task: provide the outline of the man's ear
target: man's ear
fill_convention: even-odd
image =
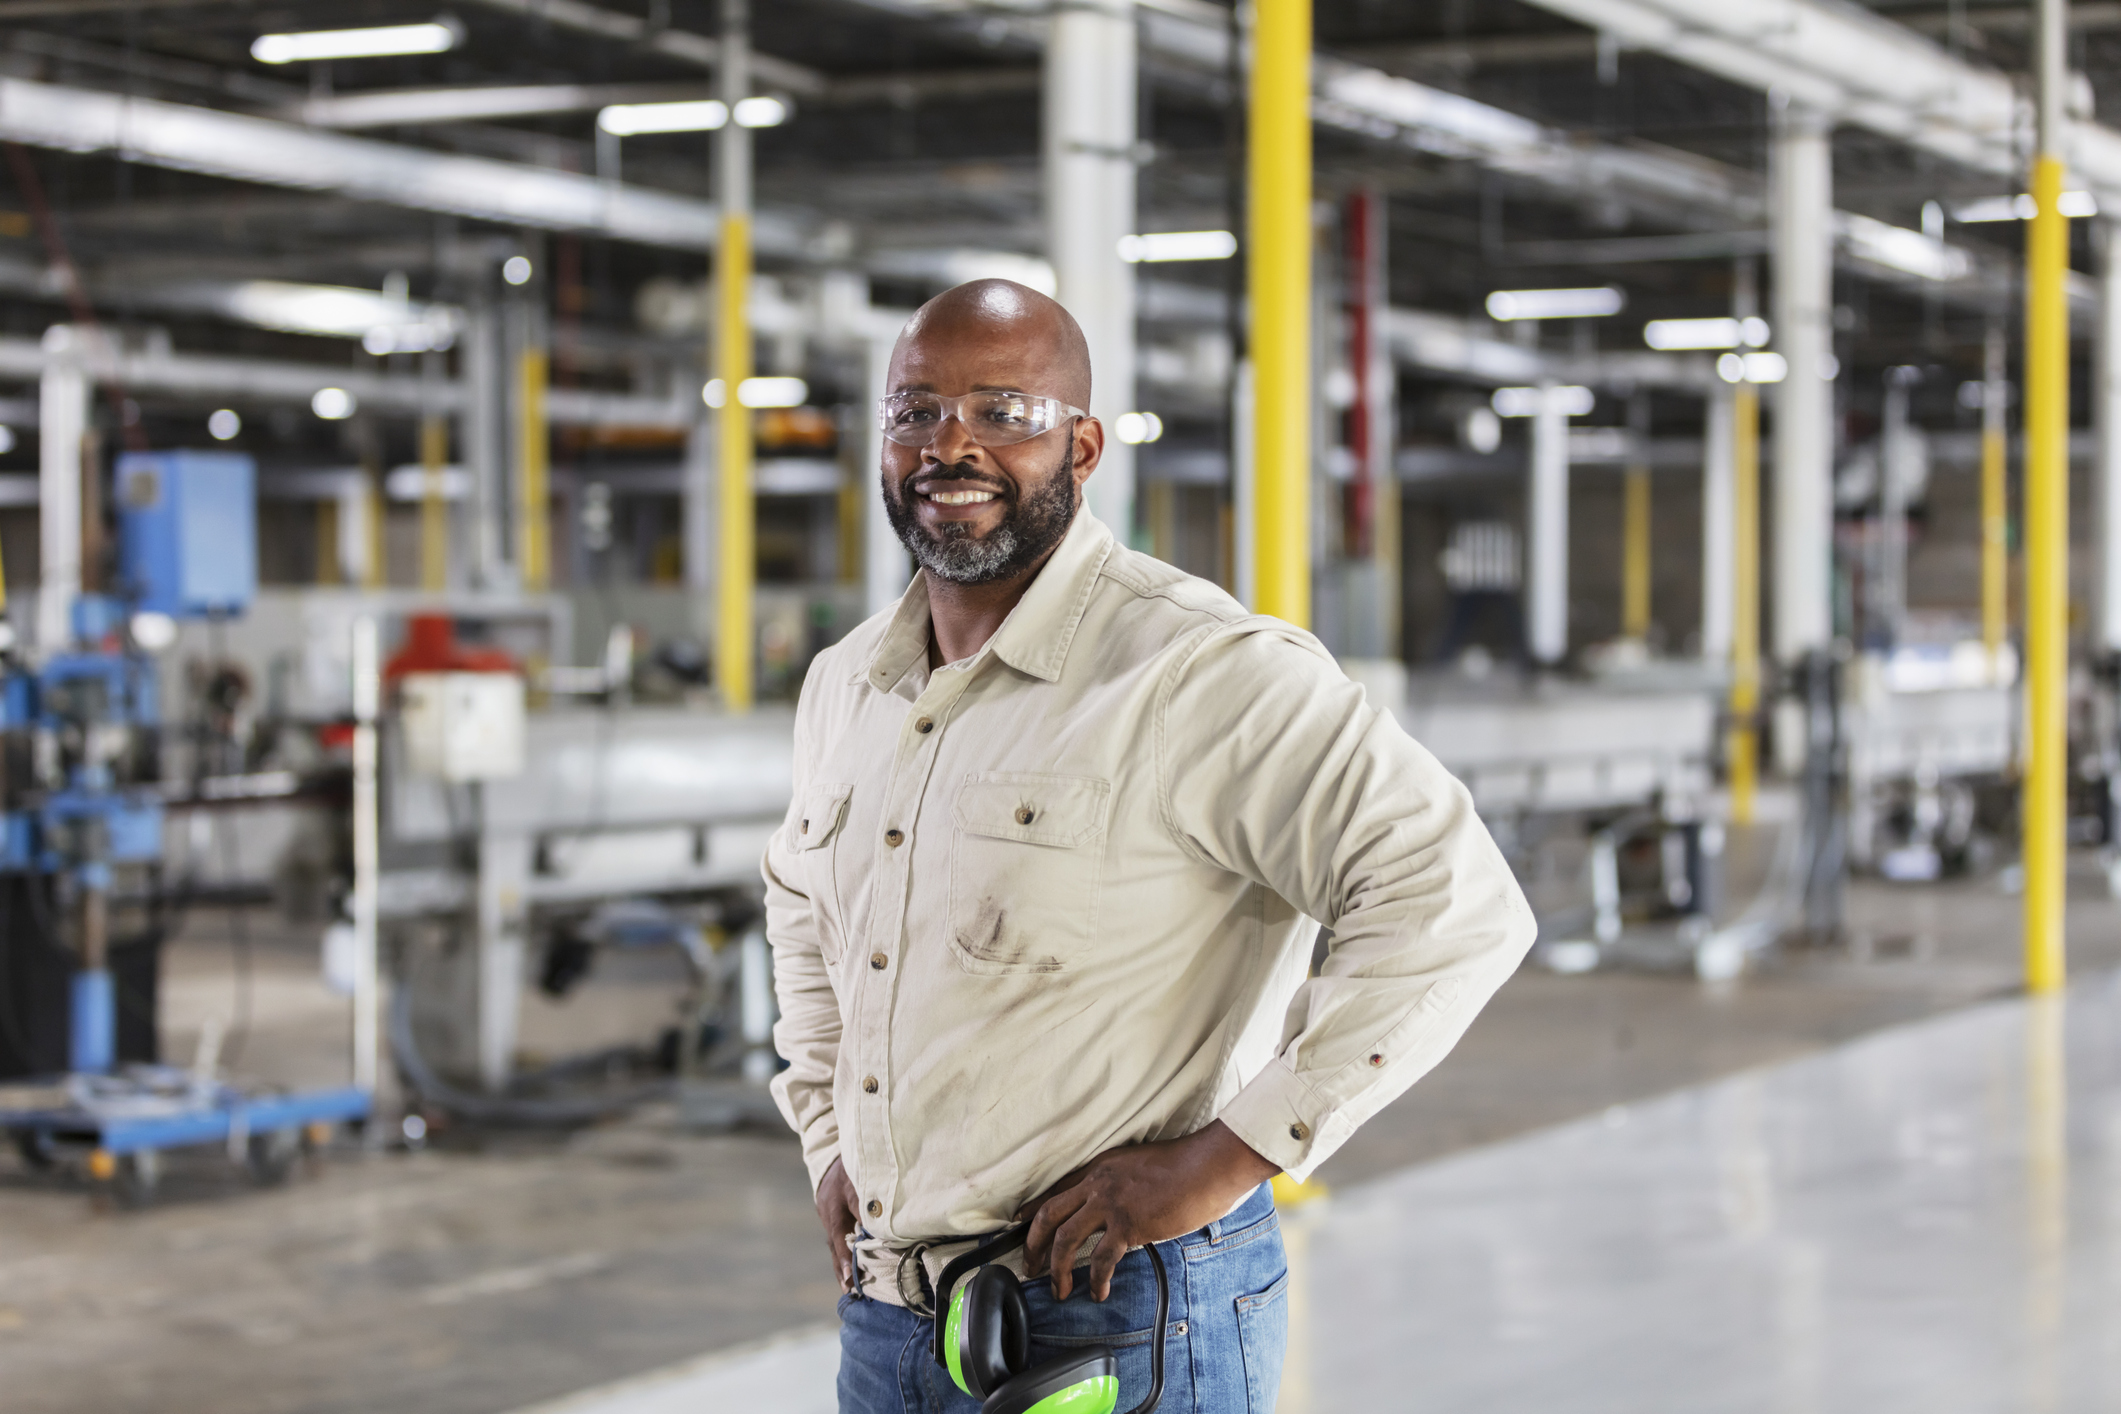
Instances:
[[[1078,487],[1087,481],[1100,463],[1105,444],[1105,430],[1099,420],[1094,417],[1086,416],[1078,420],[1073,436],[1074,446],[1073,474]]]

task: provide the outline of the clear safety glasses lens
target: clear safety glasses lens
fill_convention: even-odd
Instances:
[[[973,441],[984,446],[1002,446],[1022,442],[1054,429],[1068,417],[1082,414],[1055,399],[1010,393],[977,393],[954,399],[924,394],[903,394],[884,399],[879,406],[880,427],[886,436],[902,445],[921,447],[933,441],[945,419],[956,415]]]

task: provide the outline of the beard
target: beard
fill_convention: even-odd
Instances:
[[[1069,437],[1066,453],[1045,478],[1021,491],[1006,483],[994,482],[956,466],[918,473],[903,484],[887,471],[882,477],[882,495],[889,524],[923,569],[943,580],[968,587],[1012,579],[1029,569],[1059,544],[1069,529],[1079,502],[1073,475],[1073,437]],[[912,501],[921,483],[943,480],[966,480],[994,491],[1004,506],[1001,523],[981,537],[965,522],[947,522],[934,531],[920,523]]]

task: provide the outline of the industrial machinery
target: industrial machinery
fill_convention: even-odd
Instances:
[[[220,618],[243,612],[255,585],[254,468],[246,456],[178,452],[126,454],[116,466],[119,541],[108,593],[76,593],[63,619],[42,604],[41,622],[65,626],[28,649],[11,647],[0,673],[0,731],[4,731],[6,774],[0,812],[0,885],[14,914],[1,927],[11,952],[35,946],[69,966],[63,1071],[0,1085],[0,1123],[33,1167],[71,1164],[133,1201],[153,1195],[164,1149],[223,1144],[263,1180],[282,1176],[302,1139],[368,1115],[371,1096],[358,1087],[303,1093],[266,1093],[220,1081],[210,1039],[189,1071],[154,1064],[151,1006],[142,1058],[123,1065],[118,1040],[121,999],[111,964],[116,919],[136,917],[154,943],[167,893],[162,873],[165,798],[197,793],[168,777],[155,649],[168,646],[179,618]],[[13,999],[14,1048],[25,1062],[40,1058],[20,1033],[52,1034],[48,1021]]]

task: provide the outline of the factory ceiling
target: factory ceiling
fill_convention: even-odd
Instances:
[[[64,260],[106,320],[154,321],[180,343],[224,352],[346,358],[311,337],[232,325],[209,302],[157,295],[160,282],[181,275],[316,282],[372,289],[401,274],[413,297],[460,299],[464,272],[501,246],[543,242],[576,290],[573,311],[585,325],[631,330],[651,279],[698,282],[712,238],[709,140],[702,133],[633,135],[599,150],[595,113],[607,103],[708,97],[718,54],[715,0],[469,0],[451,12],[462,39],[442,54],[268,66],[250,54],[259,34],[342,27],[349,6],[320,0],[0,0],[0,129],[39,145],[14,148],[8,166],[0,329],[32,336],[68,308]],[[1320,0],[1318,134],[1321,197],[1365,183],[1389,196],[1392,302],[1473,317],[1496,286],[1619,283],[1629,316],[1579,337],[1639,350],[1639,319],[1729,308],[1734,257],[1758,252],[1770,106],[1762,92],[1565,16],[1604,0]],[[1039,221],[1039,5],[948,0],[777,0],[752,6],[761,89],[786,99],[790,120],[758,132],[762,262],[766,270],[853,266],[868,271],[882,303],[917,299],[955,269],[933,252],[986,250],[1036,255]],[[1946,283],[1845,259],[1838,294],[1860,372],[1902,362],[1972,367],[1983,328],[2011,311],[2020,227],[1951,215],[2014,188],[1994,172],[1938,155],[1850,121],[1835,132],[1836,195],[1843,212],[1905,230],[1927,230],[1961,253],[1967,274]],[[1227,10],[1218,0],[1143,0],[1141,226],[1147,231],[1231,223]],[[255,119],[235,140],[227,162],[9,126],[41,102],[56,124],[116,96]],[[1870,7],[1978,72],[2023,71],[2024,7],[1882,2]],[[2121,4],[2076,5],[2072,60],[2086,75],[2092,114],[2121,111]],[[549,177],[534,212],[480,204],[469,186],[413,176],[414,163],[462,158],[502,185],[509,174]],[[376,0],[358,7],[360,24],[425,23],[438,18],[430,0]],[[284,133],[299,175],[253,171],[258,149],[242,133]],[[1224,266],[1172,266],[1159,277],[1221,288]],[[608,178],[639,200],[623,219],[595,205]]]

